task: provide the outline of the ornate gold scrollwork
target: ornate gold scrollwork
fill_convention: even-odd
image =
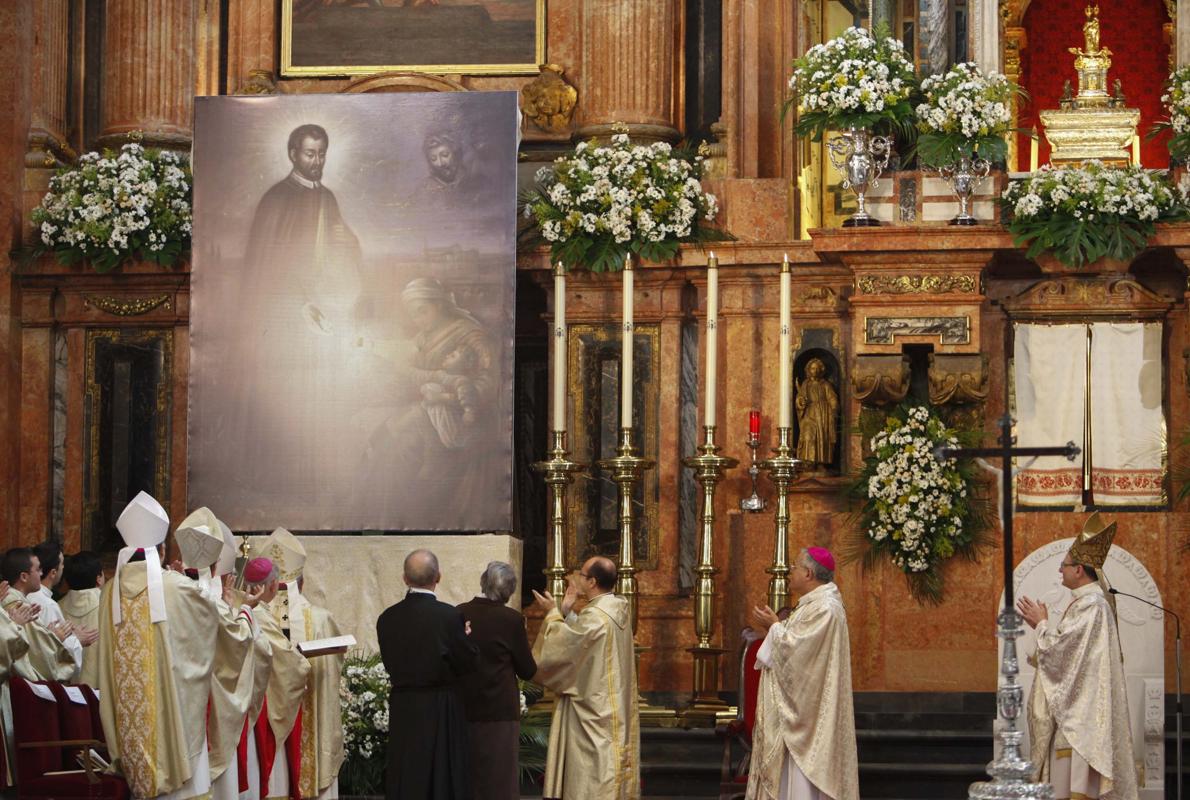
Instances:
[[[110,296],[92,295],[84,295],[84,300],[87,304],[107,313],[118,316],[136,316],[145,314],[165,304],[167,308],[171,296],[167,293],[156,297],[125,299]]]
[[[571,118],[577,103],[577,90],[563,79],[564,68],[554,64],[544,64],[539,66],[540,74],[521,89],[522,110],[531,123],[542,130],[551,133],[564,133],[568,130]]]
[[[984,402],[988,394],[987,379],[987,363],[986,356],[981,354],[953,354],[931,353],[929,357],[928,377],[930,402],[936,405],[974,403]]]
[[[898,403],[907,395],[910,385],[910,367],[908,357],[900,354],[891,355],[857,355],[852,379],[853,388],[856,399],[866,406],[880,406]]]
[[[249,71],[248,75],[239,88],[237,95],[277,95],[279,91],[272,71],[264,69],[254,69]]]
[[[968,275],[868,275],[857,278],[857,287],[860,294],[933,294],[974,293],[977,287],[975,277]]]

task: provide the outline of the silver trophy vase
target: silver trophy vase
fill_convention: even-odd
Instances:
[[[962,156],[956,163],[939,168],[940,176],[947,181],[959,202],[959,214],[950,221],[951,225],[967,226],[976,225],[978,220],[970,213],[972,198],[978,189],[980,182],[989,174],[991,167],[990,162],[977,156],[970,157]]]
[[[832,163],[843,175],[842,186],[855,192],[857,199],[857,211],[848,219],[843,222],[843,227],[864,227],[879,226],[879,222],[868,213],[866,206],[866,194],[869,189],[878,186],[880,175],[886,167],[892,150],[893,141],[892,137],[874,135],[865,129],[854,127],[834,136],[827,142],[827,150]]]

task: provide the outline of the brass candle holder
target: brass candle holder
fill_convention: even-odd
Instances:
[[[698,447],[698,455],[683,459],[683,464],[695,471],[695,478],[703,488],[699,558],[694,599],[694,622],[697,644],[687,650],[693,656],[693,697],[691,703],[682,713],[687,726],[714,726],[720,713],[728,712],[729,706],[718,695],[718,679],[719,657],[727,650],[711,645],[714,621],[715,575],[720,571],[714,563],[713,541],[715,524],[715,494],[717,484],[722,480],[724,470],[735,468],[739,463],[737,459],[719,455],[720,448],[715,444],[715,425],[704,425],[704,443]]]
[[[532,469],[543,476],[549,489],[550,505],[549,541],[547,551],[548,565],[543,571],[547,578],[547,590],[560,608],[566,589],[566,568],[565,551],[567,516],[566,509],[567,489],[574,479],[574,475],[583,471],[583,466],[570,460],[566,445],[566,430],[554,430],[552,434],[552,446],[548,453],[549,459],[532,464]]]
[[[618,485],[619,511],[619,544],[618,577],[616,593],[628,600],[632,627],[635,636],[638,618],[637,587],[635,563],[635,529],[632,505],[633,489],[645,470],[655,467],[654,461],[640,457],[633,443],[633,428],[621,427],[620,432],[620,443],[617,448],[615,457],[597,461],[600,468],[610,471],[612,480]]]
[[[775,535],[773,564],[765,570],[770,576],[768,603],[775,613],[788,604],[789,588],[788,538],[790,517],[789,502],[790,487],[802,462],[792,455],[792,428],[781,426],[778,430],[778,444],[773,450],[774,455],[762,462],[760,466],[767,472],[776,490]]]

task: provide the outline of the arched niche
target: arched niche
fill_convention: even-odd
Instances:
[[[350,82],[342,91],[346,93],[436,92],[449,92],[468,91],[467,87],[455,80],[441,76],[411,71],[393,71],[356,79]]]
[[[799,406],[799,395],[807,378],[807,367],[815,358],[822,363],[825,369],[822,379],[829,385],[834,394],[835,406],[830,419],[830,425],[833,432],[833,443],[830,448],[830,461],[815,468],[818,472],[837,473],[841,466],[841,416],[842,412],[841,389],[843,382],[843,377],[839,359],[833,351],[820,347],[808,347],[798,351],[794,361],[793,375],[794,379],[793,395],[794,407],[793,421],[794,425],[794,438],[800,454],[803,434],[801,421],[803,416]]]

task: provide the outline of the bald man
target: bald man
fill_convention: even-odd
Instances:
[[[477,668],[478,649],[468,638],[470,631],[460,610],[438,600],[435,591],[442,577],[437,558],[430,550],[421,549],[411,552],[404,561],[403,578],[409,589],[405,599],[386,609],[377,620],[377,634],[382,660],[390,676],[389,717],[391,722],[386,772],[386,800],[471,800],[471,794],[466,717],[458,686],[460,677]]]
[[[616,564],[603,556],[590,557],[577,573],[572,573],[560,609],[552,598],[535,592],[535,608],[545,613],[533,654],[539,668],[533,680],[557,692],[558,700],[552,720],[543,797],[570,800],[635,800],[641,797],[639,766],[639,714],[629,602],[614,593],[618,575]],[[577,615],[571,611],[580,596],[588,601]]]

